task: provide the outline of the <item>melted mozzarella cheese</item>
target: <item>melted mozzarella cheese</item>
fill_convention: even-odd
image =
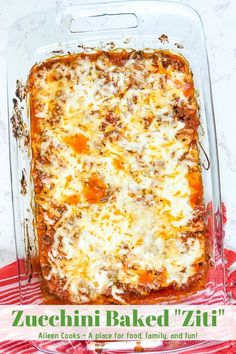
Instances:
[[[167,274],[158,284],[147,284],[151,288],[166,287],[174,282],[180,286],[186,283],[195,272],[195,261],[204,257],[204,244],[199,238],[189,237],[187,245],[184,236],[189,229],[189,223],[193,218],[194,212],[190,202],[191,193],[187,176],[189,167],[185,160],[180,160],[190,147],[176,136],[186,125],[182,122],[175,120],[173,114],[173,103],[177,96],[182,101],[186,101],[182,86],[174,81],[183,82],[186,74],[173,71],[164,88],[158,84],[163,74],[150,71],[151,59],[145,59],[143,71],[136,71],[133,67],[136,61],[131,59],[122,67],[111,65],[104,56],[96,61],[86,58],[78,60],[73,67],[67,66],[61,71],[62,79],[53,82],[48,79],[54,67],[36,79],[36,84],[41,88],[38,92],[38,100],[44,102],[44,107],[35,116],[44,119],[40,150],[41,157],[48,156],[50,162],[46,164],[38,162],[37,169],[43,173],[44,193],[37,197],[37,202],[43,207],[45,222],[50,224],[50,219],[47,213],[47,206],[52,200],[55,205],[63,205],[66,209],[55,227],[54,240],[48,258],[51,268],[48,279],[54,276],[64,280],[64,290],[68,291],[70,300],[74,302],[86,302],[106,293],[110,288],[110,293],[117,301],[122,302],[123,285],[134,289],[140,286],[140,271],[151,272],[155,274]],[[46,123],[51,114],[50,105],[58,90],[58,103],[63,111],[60,118],[60,122],[53,126]],[[84,147],[76,150],[75,143],[81,144],[82,135]],[[135,73],[136,83],[132,85],[131,76]],[[73,144],[68,143],[68,137],[73,137]]]

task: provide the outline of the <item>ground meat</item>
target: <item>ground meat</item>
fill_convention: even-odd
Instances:
[[[167,35],[166,34],[162,34],[159,38],[159,39],[161,42],[162,43],[168,43],[169,41],[169,39]]]
[[[185,127],[188,128],[194,129],[196,131],[197,128],[199,124],[199,120],[196,113],[196,109],[192,108],[190,108],[187,106],[183,104],[177,103],[179,104],[174,104],[173,108],[175,116],[176,119],[181,121],[185,123]]]
[[[22,175],[20,183],[21,184],[21,188],[20,192],[22,195],[26,195],[27,191],[27,185],[25,176],[26,172],[24,168],[22,171]]]
[[[18,97],[21,103],[24,98],[25,100],[26,95],[25,88],[24,84],[19,80],[17,80],[16,83],[16,90],[15,92],[17,99]]]
[[[162,65],[164,68],[168,68],[166,67],[171,66],[176,70],[184,72],[186,68],[186,66],[184,62],[180,60],[180,58],[171,57],[167,56],[164,56],[162,59]]]
[[[10,121],[11,121],[12,127],[13,136],[17,139],[20,138],[26,138],[28,134],[27,132],[26,125],[23,120],[23,117],[21,108],[18,103],[18,102],[14,97],[13,102],[13,114]]]

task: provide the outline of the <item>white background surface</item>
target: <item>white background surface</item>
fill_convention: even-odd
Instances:
[[[227,247],[236,249],[236,109],[235,111],[236,100],[236,0],[177,0],[175,1],[189,5],[196,9],[201,14],[205,29],[209,55],[212,80],[213,93],[219,149],[222,191],[223,200],[227,206],[228,222],[226,228],[226,235],[225,242]],[[45,10],[47,8],[55,6],[56,0],[0,0],[0,266],[9,263],[15,259],[15,250],[13,228],[8,150],[8,121],[6,91],[6,53],[7,33],[9,26],[19,18],[35,11]]]

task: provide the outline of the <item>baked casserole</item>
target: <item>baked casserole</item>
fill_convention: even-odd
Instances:
[[[39,259],[45,286],[50,293],[69,303],[119,304],[157,302],[160,293],[169,289],[169,293],[180,291],[191,292],[196,284],[203,287],[206,268],[206,238],[203,217],[203,191],[198,146],[199,111],[190,67],[184,57],[173,52],[160,50],[138,51],[120,50],[73,54],[51,58],[33,67],[29,75],[27,88],[31,122],[32,163],[31,168],[34,185],[34,209],[38,241]]]

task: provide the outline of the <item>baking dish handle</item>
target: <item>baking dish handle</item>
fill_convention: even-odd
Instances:
[[[66,31],[72,33],[80,33],[93,32],[117,30],[122,30],[133,29],[138,27],[138,22],[137,15],[132,11],[127,11],[125,7],[121,6],[116,3],[112,4],[112,7],[110,3],[108,8],[106,3],[98,4],[80,4],[76,1],[66,0],[57,0],[57,12],[59,24],[64,32]]]

